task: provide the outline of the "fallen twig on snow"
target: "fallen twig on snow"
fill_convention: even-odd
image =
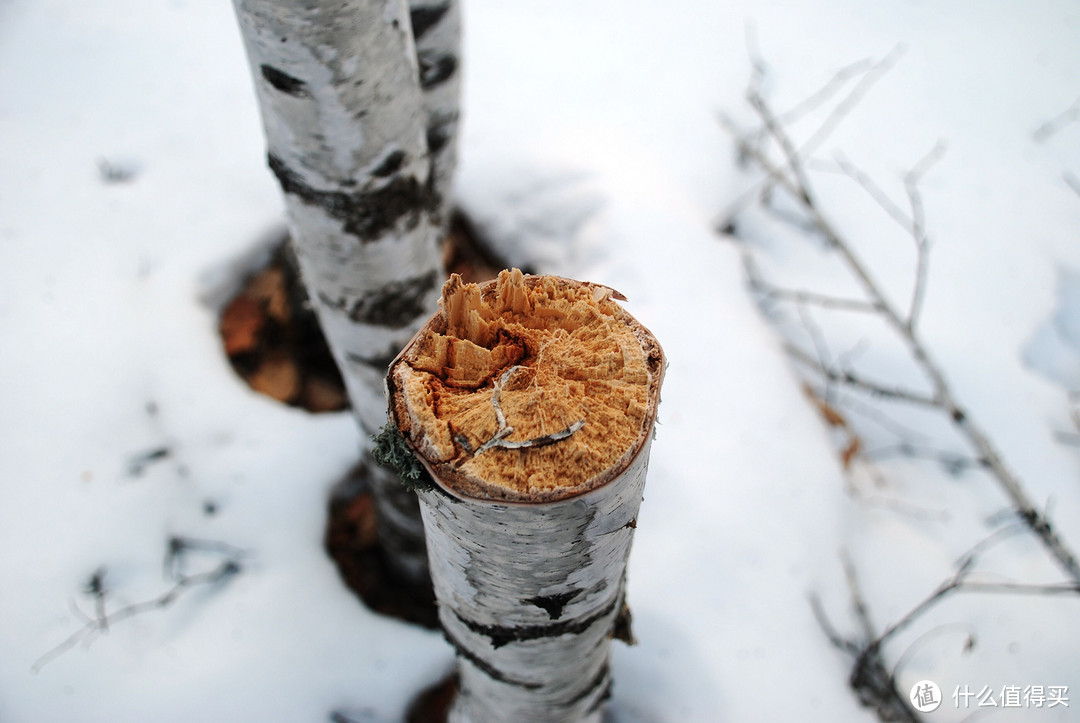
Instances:
[[[173,582],[172,586],[155,598],[126,605],[110,612],[106,612],[105,568],[100,568],[94,572],[84,588],[84,592],[93,598],[96,614],[92,617],[83,612],[73,600],[71,604],[74,612],[84,621],[84,625],[62,642],[39,657],[30,668],[36,674],[46,665],[81,642],[89,644],[98,633],[107,633],[111,626],[137,615],[167,607],[173,603],[185,592],[197,586],[214,584],[240,572],[242,551],[225,543],[172,536],[168,542],[165,567],[167,577]],[[217,553],[224,558],[217,566],[204,572],[189,574],[182,572],[182,556],[186,550],[197,550]]]
[[[1014,523],[996,531],[973,546],[957,562],[955,572],[908,612],[879,633],[875,631],[859,586],[854,566],[845,553],[842,558],[854,610],[861,629],[858,635],[850,638],[842,636],[830,622],[817,595],[811,595],[811,605],[816,618],[834,647],[850,655],[853,659],[850,682],[863,704],[875,708],[883,721],[918,721],[917,717],[896,687],[896,675],[904,662],[902,657],[890,670],[885,664],[881,649],[893,638],[911,625],[930,609],[952,594],[959,592],[994,594],[1049,595],[1080,593],[1080,582],[1060,584],[1035,584],[1006,581],[972,580],[972,574],[980,556],[998,542],[1023,530],[1021,523]],[[970,635],[965,645],[973,645]]]

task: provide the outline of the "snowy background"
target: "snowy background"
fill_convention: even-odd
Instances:
[[[458,198],[492,241],[515,263],[614,286],[630,298],[627,308],[661,339],[671,364],[629,573],[637,648],[615,647],[613,711],[619,721],[874,720],[846,687],[851,662],[831,646],[810,610],[812,592],[844,635],[856,630],[839,554],[848,550],[878,628],[903,615],[952,572],[954,559],[1000,524],[1007,502],[980,473],[951,475],[930,461],[904,459],[882,462],[883,487],[847,475],[775,332],[747,292],[738,246],[713,231],[724,209],[757,179],[738,165],[731,138],[716,121],[722,111],[749,127],[747,25],[769,65],[766,93],[782,109],[809,95],[848,63],[903,48],[903,55],[820,150],[842,152],[902,201],[901,175],[941,139],[949,150],[921,185],[933,247],[922,328],[960,398],[981,421],[1074,550],[1080,545],[1080,460],[1067,392],[1080,386],[1080,197],[1064,174],[1080,174],[1080,123],[1066,123],[1040,143],[1032,134],[1080,97],[1080,7],[1074,2],[684,0],[669,2],[466,0],[464,129]],[[328,491],[355,460],[358,432],[347,413],[313,416],[252,393],[229,368],[216,333],[218,310],[282,222],[283,202],[268,169],[254,95],[230,3],[220,0],[0,0],[0,557],[0,721],[327,721],[333,710],[359,721],[396,721],[414,694],[450,669],[453,654],[439,635],[372,615],[345,589],[321,546]],[[923,677],[938,681],[948,700],[927,720],[1080,720],[1080,599],[962,594],[949,599],[888,648],[902,694]],[[102,567],[110,609],[162,595],[167,542],[172,536],[219,541],[240,550],[242,572],[131,619],[32,670],[36,661],[83,625],[72,603],[92,612],[87,582]],[[915,268],[911,241],[849,180],[821,173],[823,208],[859,246],[890,292],[903,299]],[[957,710],[949,697],[956,686],[1070,685],[1070,707],[1020,711]],[[1056,582],[1059,574],[1036,543],[1020,535],[981,560],[984,579]],[[750,220],[762,264],[833,273],[794,237]],[[215,568],[222,555],[207,549],[183,556],[191,574]],[[897,358],[871,353],[864,362],[889,374]],[[106,184],[102,164],[132,177]]]

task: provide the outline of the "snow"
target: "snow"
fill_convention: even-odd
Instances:
[[[812,592],[842,634],[857,631],[837,551],[848,550],[878,629],[902,616],[952,573],[955,559],[998,525],[1007,501],[986,477],[911,459],[883,460],[884,489],[844,474],[830,434],[805,396],[775,332],[746,291],[739,249],[712,231],[720,215],[757,177],[737,167],[731,139],[716,122],[721,111],[749,127],[747,26],[769,66],[767,94],[782,109],[807,96],[845,65],[902,47],[902,56],[818,152],[826,160],[840,150],[902,203],[902,174],[941,139],[948,150],[921,185],[933,247],[922,331],[954,388],[1073,548],[1080,547],[1080,460],[1066,392],[1076,389],[1080,197],[1062,178],[1080,172],[1080,123],[1067,123],[1041,143],[1031,135],[1080,96],[1080,12],[1071,2],[686,1],[667,3],[476,1],[465,3],[465,123],[457,190],[461,203],[512,261],[609,285],[630,297],[627,308],[659,337],[671,362],[629,574],[637,647],[615,647],[613,711],[619,721],[875,720],[846,685],[851,662],[832,647],[810,611]],[[327,493],[355,459],[358,433],[347,414],[310,416],[253,394],[231,373],[215,334],[219,305],[282,220],[282,200],[269,171],[249,74],[230,5],[208,0],[78,2],[7,0],[0,8],[0,405],[0,721],[326,720],[334,709],[362,721],[398,721],[411,696],[449,670],[453,655],[440,636],[371,614],[346,591],[321,547]],[[941,604],[885,649],[903,695],[923,677],[938,681],[947,700],[927,720],[962,720],[950,696],[958,686],[1066,685],[1080,692],[1075,653],[1080,637],[1076,598],[961,594]],[[83,587],[103,567],[110,610],[164,593],[162,563],[170,536],[222,541],[243,551],[241,573],[122,623],[32,671],[35,661],[82,625],[70,603],[93,609]],[[910,239],[847,178],[816,172],[823,208],[855,243],[898,305],[907,300],[915,262]],[[832,290],[843,281],[825,254],[785,228],[749,214],[743,223],[764,273]],[[978,564],[984,579],[1059,580],[1038,543],[1021,534],[996,547]],[[878,330],[832,327],[834,353],[871,339],[858,365],[906,382],[918,379]],[[1075,719],[1072,705],[1024,711],[1024,721]],[[964,450],[944,426],[920,420],[936,447]],[[170,453],[132,477],[129,463],[161,447]],[[101,160],[135,174],[127,182],[103,183]],[[191,555],[191,572],[212,568],[219,557]],[[814,129],[813,116],[792,129],[803,138]]]

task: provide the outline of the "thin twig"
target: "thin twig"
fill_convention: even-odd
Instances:
[[[936,399],[921,393],[898,387],[889,387],[882,383],[869,380],[849,370],[839,370],[831,366],[825,366],[819,360],[793,344],[784,344],[785,351],[794,359],[802,363],[830,381],[857,389],[875,397],[905,402],[921,406],[938,407],[939,403]]]
[[[777,114],[777,121],[789,126],[815,110],[834,96],[851,79],[865,74],[874,68],[874,64],[872,58],[865,58],[848,65],[836,72],[826,84],[786,111]]]
[[[860,649],[854,642],[843,637],[835,628],[825,613],[819,596],[815,593],[810,593],[809,600],[812,611],[818,623],[834,647],[855,656],[859,653]]]
[[[776,286],[764,280],[759,271],[751,253],[743,253],[742,257],[748,280],[752,289],[767,299],[775,299],[815,306],[827,309],[846,311],[875,313],[879,310],[878,306],[872,302],[858,299],[851,299],[832,296],[811,291],[788,289]]]
[[[922,308],[928,274],[927,267],[929,241],[926,232],[924,208],[919,190],[919,184],[922,178],[942,156],[946,146],[940,141],[904,176],[904,184],[911,210],[911,233],[916,245],[917,261],[912,296],[906,320],[906,325],[909,332],[914,331]]]
[[[868,450],[864,454],[869,458],[879,460],[898,457],[927,459],[938,463],[945,471],[954,476],[967,469],[984,468],[984,462],[971,456],[943,450],[936,449],[922,445],[915,445],[906,441],[902,443]]]
[[[898,658],[892,667],[890,674],[894,679],[898,673],[924,642],[934,637],[938,637],[952,630],[959,629],[966,633],[965,649],[970,649],[973,645],[975,630],[974,626],[968,623],[950,623],[937,626],[927,631],[914,640]]]
[[[809,137],[798,149],[798,153],[805,158],[810,157],[814,152],[835,130],[839,124],[861,101],[877,81],[889,71],[906,51],[902,46],[898,45],[881,60],[874,64],[860,79],[853,89],[835,107],[816,132]]]
[[[72,600],[72,606],[84,622],[83,626],[70,635],[65,640],[42,655],[30,667],[34,673],[39,672],[43,667],[81,642],[91,642],[96,634],[108,632],[111,626],[140,614],[167,607],[176,601],[184,592],[198,586],[217,583],[241,571],[239,558],[229,557],[209,571],[192,574],[184,574],[173,570],[174,585],[153,599],[127,605],[106,614],[105,607],[105,589],[103,583],[104,569],[99,569],[92,577],[85,591],[94,597],[96,617],[90,619]]]

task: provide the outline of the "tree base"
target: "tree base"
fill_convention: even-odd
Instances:
[[[308,298],[287,233],[283,232],[273,249],[266,265],[252,270],[237,293],[224,307],[219,322],[219,332],[225,354],[237,375],[253,390],[287,404],[315,413],[340,411],[350,408],[345,387]],[[448,273],[458,273],[466,282],[477,282],[493,279],[506,264],[485,245],[465,215],[457,211],[442,242],[443,263]]]
[[[404,719],[405,723],[446,723],[450,709],[458,692],[458,678],[456,673],[451,673],[439,682],[423,690],[413,701],[406,712]]]
[[[309,302],[287,235],[283,233],[264,266],[252,270],[234,297],[224,306],[218,326],[224,353],[240,379],[257,392],[313,413],[342,411],[349,408],[345,388]],[[439,629],[434,596],[430,583],[420,586],[400,579],[387,564],[378,539],[375,506],[366,484],[366,470],[359,464],[340,485],[329,503],[324,547],[338,568],[344,582],[371,610],[432,629]],[[443,264],[449,272],[459,273],[466,281],[477,282],[493,278],[506,264],[487,247],[466,216],[456,211],[449,230],[442,242]]]
[[[375,505],[366,483],[367,469],[359,463],[339,485],[330,501],[324,547],[335,564],[344,583],[373,611],[434,630],[440,629],[434,593],[430,582],[420,585],[403,580],[387,564],[379,543]]]

